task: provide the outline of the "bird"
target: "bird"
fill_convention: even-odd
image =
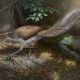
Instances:
[[[29,25],[25,26],[22,26],[18,28],[14,31],[12,35],[14,39],[15,38],[19,38],[28,39],[33,36],[37,34],[35,33],[37,33],[42,30],[41,27],[37,26]]]
[[[49,37],[55,37],[63,34],[72,28],[76,23],[80,21],[80,7],[75,7],[77,8],[74,8],[70,10],[68,10],[70,11],[61,18],[52,26],[48,29],[44,30],[40,28],[39,29],[39,25],[37,28],[31,27],[30,26],[23,29],[22,28],[22,27],[16,30],[15,29],[16,36],[17,34],[20,35],[21,38],[17,38],[19,39],[9,37],[5,40],[9,41],[18,42],[22,45],[20,45],[20,49],[13,54],[15,54],[21,51],[21,49],[22,51],[24,47],[27,46],[28,46],[34,42],[36,42],[43,38],[47,37],[51,38]],[[29,33],[31,38],[27,38],[26,40],[22,39],[27,37],[27,33],[29,36]],[[21,29],[24,33],[24,34],[19,30]],[[25,31],[28,30],[30,31]],[[35,36],[34,34],[35,32]]]
[[[31,25],[30,27],[30,25],[24,26],[17,28],[13,33],[15,38],[16,37],[20,37],[24,39],[28,39],[28,37],[33,37],[31,36],[36,35],[42,37],[53,37],[58,36],[66,32],[67,31],[77,23],[80,19],[80,7],[76,7],[78,8],[74,8],[70,10],[69,11],[69,12],[60,19],[52,26],[48,29],[46,30],[41,29],[41,27],[39,26],[35,26]]]

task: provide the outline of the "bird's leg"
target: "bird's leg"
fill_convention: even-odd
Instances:
[[[8,37],[6,40],[9,42],[9,41],[12,42],[19,43],[20,45],[20,49],[17,51],[11,54],[9,58],[23,50],[23,48],[30,48],[29,55],[31,54],[31,45],[34,41],[34,43],[41,39],[42,37],[35,36],[27,40],[24,40],[21,38],[16,39]]]
[[[8,60],[11,60],[13,56],[20,52],[24,49],[25,46],[22,44],[20,48],[20,49],[13,53],[8,56]],[[30,57],[31,53],[31,45],[29,45],[29,52],[28,57]]]
[[[15,52],[14,52],[8,56],[8,60],[11,60],[13,56],[22,51],[24,47],[22,46],[21,45],[20,49]]]
[[[25,48],[25,41],[21,38],[16,39],[8,37],[6,40],[6,42],[11,42],[20,43],[20,49],[13,53],[8,56],[8,59],[11,59],[11,57],[23,50],[24,46]]]
[[[31,47],[29,47],[29,51],[28,56],[29,58],[31,54]]]
[[[30,49],[29,52],[28,56],[32,55],[31,54],[31,47],[32,45],[31,44],[27,44],[26,41],[20,38],[21,39],[12,39],[11,37],[11,41],[14,41],[20,43],[20,49],[15,52],[14,52],[8,56],[8,60],[10,60],[12,57],[13,56],[20,52],[21,51],[25,48],[29,48]],[[9,38],[9,40],[10,40],[10,39]]]

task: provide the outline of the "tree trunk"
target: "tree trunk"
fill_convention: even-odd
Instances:
[[[25,25],[23,16],[22,15],[20,5],[19,0],[0,0],[0,32],[14,31],[13,30],[17,27],[21,25],[19,24],[24,25]]]

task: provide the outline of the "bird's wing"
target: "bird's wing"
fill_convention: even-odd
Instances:
[[[80,7],[76,7],[78,8],[75,8],[69,11],[64,17],[59,20],[51,27],[47,30],[41,31],[37,34],[38,36],[45,37],[52,37],[60,35],[64,33],[69,30],[72,26],[80,20]]]
[[[38,26],[30,26],[26,25],[28,26],[23,26],[15,30],[14,35],[12,36],[16,37],[20,37],[24,39],[25,39],[29,38],[33,36],[40,31],[41,31],[41,28]]]

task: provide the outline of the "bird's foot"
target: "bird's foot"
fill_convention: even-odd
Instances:
[[[31,48],[29,48],[28,58],[29,56],[30,58],[31,52]]]
[[[12,57],[24,49],[22,48],[20,48],[20,49],[13,53],[9,55],[8,54],[7,60],[12,60]]]
[[[12,61],[12,57],[14,57],[12,55],[8,55],[6,60],[11,61]]]

